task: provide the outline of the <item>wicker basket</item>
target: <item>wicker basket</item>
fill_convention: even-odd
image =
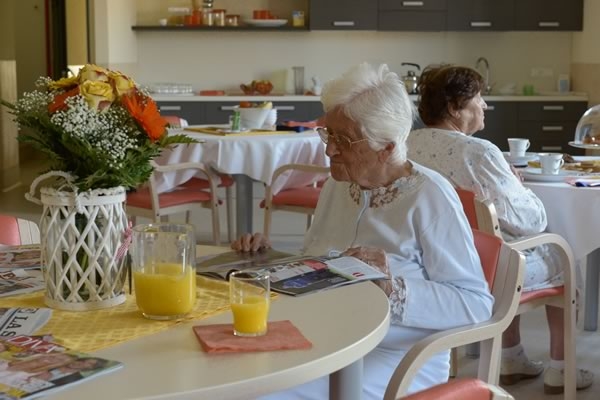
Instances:
[[[40,191],[43,210],[40,226],[42,251],[42,262],[46,284],[45,302],[50,307],[67,310],[93,310],[117,305],[125,302],[124,285],[126,277],[125,257],[120,258],[116,255],[124,239],[124,233],[127,227],[127,219],[124,208],[126,195],[123,187],[93,190],[88,192],[65,191],[44,187]]]

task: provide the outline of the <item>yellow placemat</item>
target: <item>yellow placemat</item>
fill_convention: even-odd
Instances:
[[[223,128],[215,127],[186,127],[185,130],[196,132],[216,135],[223,136],[248,136],[271,135],[298,133],[294,131],[283,131],[261,130],[257,129],[235,133],[228,132],[223,130]]]
[[[139,337],[155,333],[182,322],[207,318],[229,309],[229,286],[227,282],[201,277],[197,277],[198,290],[195,310],[184,319],[175,321],[155,321],[144,318],[138,309],[133,295],[127,295],[126,302],[121,305],[101,310],[72,312],[54,309],[50,321],[35,334],[52,334],[56,341],[69,348],[83,352],[91,352]],[[4,298],[0,299],[0,307],[47,307],[44,302],[44,291],[24,295]]]

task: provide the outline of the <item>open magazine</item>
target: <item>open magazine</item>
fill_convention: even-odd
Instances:
[[[11,295],[27,293],[43,290],[45,287],[45,283],[41,271],[37,270],[30,270],[15,269],[6,271],[0,270],[0,297],[11,296]]]
[[[386,275],[379,270],[354,257],[339,257],[335,258],[325,257],[317,257],[295,256],[263,263],[233,263],[217,265],[205,265],[206,261],[197,264],[197,274],[224,279],[228,279],[229,274],[234,271],[247,269],[264,270],[270,272],[271,289],[277,292],[296,296],[366,280],[387,279]]]
[[[38,336],[19,335],[7,338],[0,338],[0,400],[6,400],[29,399],[50,394],[50,393],[62,388],[91,378],[118,368],[122,366],[121,362],[101,358],[70,350],[58,344],[47,341]]]
[[[6,246],[0,245],[0,270],[24,269],[35,268],[41,268],[41,253],[39,245],[13,246]]]

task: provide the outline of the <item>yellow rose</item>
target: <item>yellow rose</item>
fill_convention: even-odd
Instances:
[[[115,97],[112,87],[109,83],[96,81],[85,81],[80,86],[80,94],[84,97],[91,109],[102,110],[114,101]]]
[[[109,72],[109,77],[113,84],[117,97],[121,97],[122,95],[130,93],[130,92],[135,86],[134,82],[126,76],[118,72],[113,72]]]
[[[105,69],[96,65],[90,64],[86,64],[80,71],[78,76],[80,84],[86,81],[96,81],[107,82],[109,79],[108,74],[110,73]]]
[[[76,86],[78,82],[78,78],[76,77],[69,77],[67,78],[62,78],[49,84],[49,88],[53,90],[60,89],[67,89]]]

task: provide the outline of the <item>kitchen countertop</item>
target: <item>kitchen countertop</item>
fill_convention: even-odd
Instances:
[[[278,95],[256,96],[235,95],[217,96],[183,95],[170,95],[156,94],[151,97],[156,101],[196,102],[211,102],[216,101],[220,102],[229,101],[233,102],[246,101],[271,101],[316,102],[320,101],[320,96],[300,95]],[[528,96],[522,95],[483,95],[484,101],[503,102],[529,102],[552,101],[588,101],[588,96],[584,93],[574,93],[567,95],[554,94],[540,95],[532,95]],[[409,95],[412,100],[417,101],[418,95]]]

